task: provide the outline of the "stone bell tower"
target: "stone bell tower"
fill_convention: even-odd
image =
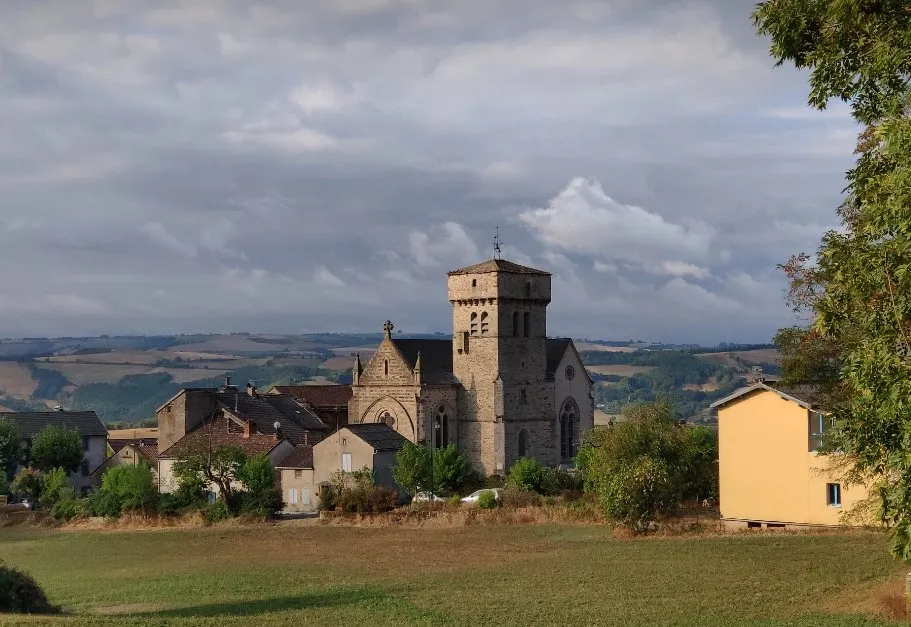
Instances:
[[[546,463],[554,457],[552,385],[546,380],[547,331],[546,309],[551,300],[551,274],[504,260],[495,253],[495,258],[473,266],[450,272],[448,276],[448,296],[453,312],[453,374],[459,379],[459,448],[466,453],[476,469],[487,474],[504,474],[515,460],[523,456],[532,456]]]

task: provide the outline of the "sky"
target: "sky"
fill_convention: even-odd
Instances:
[[[635,0],[265,0],[47,0],[0,2],[0,264],[0,337],[211,332],[379,332],[388,317],[405,333],[451,331],[446,272],[490,258],[495,228],[499,224],[504,258],[553,272],[549,335],[696,343],[767,342],[778,328],[796,323],[785,303],[786,280],[776,266],[798,251],[814,252],[824,231],[833,228],[858,130],[841,102],[821,112],[806,107],[807,75],[775,64],[749,19],[754,0],[704,2]]]

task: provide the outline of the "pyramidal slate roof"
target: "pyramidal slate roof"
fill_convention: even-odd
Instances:
[[[51,411],[47,412],[0,412],[0,419],[7,418],[14,424],[23,438],[34,438],[45,426],[52,425],[78,431],[81,436],[102,436],[107,437],[108,432],[104,425],[94,411]]]
[[[535,275],[550,276],[549,272],[544,271],[501,259],[491,259],[481,263],[449,272],[449,275],[479,274],[486,273],[501,272],[517,274],[530,274]]]

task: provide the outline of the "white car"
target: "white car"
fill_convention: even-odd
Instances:
[[[495,500],[500,501],[502,494],[502,488],[485,488],[476,491],[469,495],[460,499],[461,502],[466,503],[474,503],[478,501],[481,495],[485,492],[493,492]]]
[[[415,494],[411,502],[416,502],[445,501],[446,499],[442,497],[436,495],[429,491],[423,491]]]

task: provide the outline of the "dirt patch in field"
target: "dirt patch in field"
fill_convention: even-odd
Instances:
[[[37,387],[37,383],[32,377],[31,373],[27,367],[21,364],[13,362],[0,362],[0,389],[10,396],[28,399]]]
[[[701,384],[686,384],[682,386],[682,389],[688,391],[695,391],[710,392],[717,391],[719,387],[718,383],[714,381]]]
[[[343,371],[352,370],[354,362],[354,357],[348,356],[337,356],[329,359],[323,362],[319,367],[330,370]],[[362,354],[362,361],[364,359]]]
[[[576,344],[577,351],[591,351],[614,352],[628,353],[635,352],[635,348],[627,346],[610,346],[605,345],[582,342]]]
[[[586,367],[589,371],[596,374],[606,375],[627,376],[631,376],[649,372],[655,369],[655,367],[646,366],[624,365],[595,365]]]

